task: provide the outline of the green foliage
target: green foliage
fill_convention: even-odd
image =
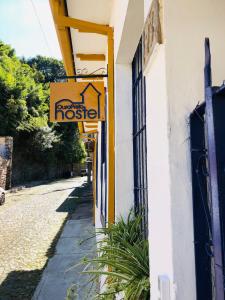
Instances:
[[[37,150],[43,151],[48,149],[52,149],[54,144],[55,144],[59,143],[60,139],[60,136],[57,136],[55,132],[50,128],[47,126],[45,127],[41,127],[34,135],[33,143]]]
[[[65,73],[62,62],[52,58],[38,56],[27,60],[16,57],[14,49],[0,41],[0,132],[0,136],[4,136],[9,135],[14,137],[14,155],[18,150],[32,159],[40,160],[40,162],[51,163],[59,160],[68,163],[78,162],[84,159],[86,155],[85,147],[80,140],[78,134],[77,125],[73,123],[65,124],[53,124],[48,122],[49,106],[49,82],[54,81],[56,76],[63,76]]]
[[[84,160],[86,157],[86,152],[84,144],[79,138],[79,132],[77,126],[77,124],[73,123],[60,123],[55,126],[55,129],[57,133],[61,136],[63,136],[63,138],[58,146],[56,150],[57,156],[62,160],[68,163],[76,162]]]
[[[21,63],[19,59],[15,55],[13,50],[7,45],[5,45],[0,41],[0,121],[1,125],[0,130],[0,135],[7,135],[16,136],[17,132],[22,129],[30,131],[31,127],[34,130],[40,127],[35,120],[39,119],[39,123],[47,125],[46,121],[48,110],[48,106],[45,99],[48,97],[48,90],[43,87],[42,84],[36,82],[35,79],[38,71],[31,69],[27,64]]]
[[[141,224],[142,216],[137,214],[135,217],[133,211],[130,211],[126,221],[122,218],[116,223],[114,224],[109,224],[109,226],[105,228],[99,229],[98,228],[98,233],[103,233],[106,237],[108,243],[109,241],[111,245],[120,245],[121,241],[121,239],[126,242],[132,245],[133,245],[142,241],[143,240],[141,228]],[[104,238],[103,240],[103,244],[105,242]]]
[[[103,287],[104,291],[99,294],[95,297],[97,299],[112,300],[116,299],[116,294],[121,293],[124,300],[148,300],[150,296],[149,269],[149,262],[148,241],[144,239],[141,230],[141,216],[134,216],[133,212],[131,212],[126,221],[122,218],[116,223],[107,228],[99,229],[97,233],[105,236],[98,244],[97,257],[90,259],[84,258],[82,262],[86,265],[84,273],[90,274],[91,278],[90,280],[99,282],[102,276],[106,277],[105,283]],[[72,298],[70,293],[70,300]]]
[[[43,83],[47,83],[56,81],[57,77],[65,76],[66,75],[62,62],[56,59],[47,57],[39,56],[38,54],[38,56],[27,60],[26,63],[33,68],[39,71],[44,76],[39,78],[39,81]]]
[[[54,131],[61,137],[59,143],[54,147],[54,151],[58,159],[66,163],[70,163],[82,161],[86,158],[86,152],[85,147],[83,143],[79,138],[77,124],[73,123],[59,123],[54,127]],[[49,88],[49,83],[55,81],[58,77],[66,75],[62,62],[53,58],[38,56],[27,60],[26,59],[26,63],[33,68],[38,72],[42,74],[42,78],[41,75],[38,80],[46,87]]]

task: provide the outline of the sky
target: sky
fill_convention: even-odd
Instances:
[[[0,0],[0,40],[7,44],[10,44],[16,51],[17,56],[31,57],[38,55],[48,56],[62,59],[58,43],[53,21],[49,4],[49,0]]]

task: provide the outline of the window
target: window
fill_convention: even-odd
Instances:
[[[147,172],[147,154],[146,131],[146,105],[145,84],[145,80],[143,76],[142,67],[142,39],[141,39],[137,48],[132,64],[133,90],[133,147],[134,169],[134,189],[135,211],[137,213],[142,214],[142,228],[146,238],[148,234],[148,195]]]
[[[101,122],[101,221],[103,226],[107,225],[106,224],[107,214],[107,156],[106,158],[107,152],[107,127],[106,122]]]

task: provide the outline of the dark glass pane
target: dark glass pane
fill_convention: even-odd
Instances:
[[[133,145],[134,167],[134,184],[135,212],[143,215],[143,219],[142,226],[144,236],[147,237],[148,233],[148,205],[147,182],[147,160],[146,127],[146,109],[145,88],[145,84],[143,75],[142,70],[142,41],[141,39],[137,49],[132,63],[133,85]]]

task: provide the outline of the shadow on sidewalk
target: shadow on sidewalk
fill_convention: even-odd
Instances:
[[[76,187],[63,203],[58,207],[57,212],[66,212],[68,213],[67,217],[64,221],[54,239],[46,252],[47,260],[43,268],[28,271],[24,270],[17,270],[10,272],[0,286],[0,300],[31,300],[35,290],[41,278],[42,274],[48,263],[50,259],[54,256],[55,252],[56,245],[61,235],[66,222],[75,218],[77,219],[88,218],[92,216],[92,185],[90,184],[84,183],[81,187]],[[48,300],[54,300],[53,298]]]
[[[87,299],[91,300],[96,294],[98,287],[95,283],[91,283],[89,275],[81,274],[85,266],[80,264],[83,258],[90,258],[96,255],[96,242],[95,228],[92,223],[92,211],[93,201],[91,184],[84,183],[83,185],[75,189],[62,204],[58,207],[57,212],[67,212],[68,216],[67,220],[56,246],[56,250],[54,255],[48,262],[48,264],[43,272],[41,280],[38,285],[33,296],[32,300],[65,300],[68,290],[68,289],[75,288],[77,297],[73,295],[71,299]]]
[[[68,212],[68,219],[78,219],[91,218],[92,216],[93,199],[92,190],[92,184],[85,183],[81,186],[76,188],[60,206],[58,207],[57,212]]]
[[[40,279],[43,269],[40,270],[36,269],[38,270],[26,271],[16,271],[10,272],[0,287],[0,299],[3,300],[30,300],[35,289]]]
[[[47,258],[48,258],[45,264],[42,269],[31,270],[29,271],[22,270],[14,271],[10,272],[0,286],[0,300],[30,300],[41,278],[41,276],[49,260],[54,254],[56,245],[67,219],[65,219],[58,232],[53,240],[50,245],[46,253]]]

